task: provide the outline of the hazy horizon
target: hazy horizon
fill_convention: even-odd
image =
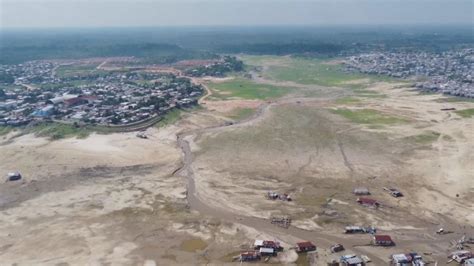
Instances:
[[[227,1],[221,0],[180,0],[174,1],[164,0],[152,1],[148,0],[134,1],[122,0],[118,1],[106,0],[0,0],[0,29],[31,28],[67,28],[176,27],[200,27],[269,26],[385,26],[408,25],[472,25],[473,19],[474,3],[469,0],[326,0],[298,0],[294,1],[248,0]]]

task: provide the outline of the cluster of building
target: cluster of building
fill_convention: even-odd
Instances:
[[[76,122],[105,125],[125,125],[142,121],[165,114],[171,109],[177,107],[187,107],[197,104],[197,100],[203,93],[202,86],[193,84],[190,79],[166,73],[126,72],[117,71],[99,75],[85,76],[74,76],[66,78],[57,78],[54,72],[54,63],[32,62],[23,65],[7,66],[3,71],[14,76],[14,84],[0,93],[0,125],[18,126],[27,124],[33,120],[51,120],[71,123]],[[21,84],[35,84],[30,86]]]
[[[24,84],[37,84],[56,83],[62,81],[55,74],[55,70],[59,65],[56,63],[48,61],[30,61],[22,64],[14,65],[0,65],[0,72],[2,77],[1,82],[9,83],[13,83],[17,85]]]
[[[279,242],[270,240],[260,240],[256,239],[253,245],[253,250],[242,252],[241,251],[240,255],[235,257],[234,260],[237,260],[242,262],[245,261],[256,261],[261,260],[262,257],[270,257],[275,256],[284,249],[280,244]]]
[[[211,62],[207,64],[201,65],[194,67],[189,68],[185,71],[186,75],[197,77],[210,76],[214,76],[221,77],[225,75],[226,73],[236,71],[243,71],[244,65],[242,61],[233,56],[224,56],[222,60]]]
[[[391,265],[396,266],[422,266],[427,264],[424,262],[422,257],[418,254],[413,252],[414,253],[400,254],[393,254],[390,259],[391,259]]]
[[[418,82],[414,85],[421,90],[439,92],[447,94],[465,97],[474,97],[474,49],[463,49],[459,50],[454,50],[441,53],[431,53],[423,52],[419,53],[407,52],[377,52],[358,55],[349,57],[346,61],[346,69],[350,71],[356,71],[369,74],[386,75],[398,78],[403,78],[416,77],[423,81]]]

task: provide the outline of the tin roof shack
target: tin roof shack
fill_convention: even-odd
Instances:
[[[316,251],[316,247],[313,243],[309,241],[304,241],[306,242],[298,242],[296,245],[296,252],[301,253],[305,252]]]
[[[272,248],[276,251],[282,251],[283,249],[283,247],[281,247],[279,242],[266,240],[255,240],[254,245],[254,249],[257,250],[258,250],[263,247],[264,248]]]
[[[22,179],[22,175],[17,171],[18,172],[11,172],[7,174],[7,181],[16,181]]]
[[[353,189],[353,194],[358,195],[370,195],[370,192],[368,188],[364,187],[357,187]]]
[[[373,208],[377,208],[381,205],[380,204],[377,200],[369,198],[364,197],[360,197],[359,199],[358,197],[356,201],[361,205],[367,207]]]
[[[472,259],[468,259],[464,261],[464,266],[474,266],[474,258],[470,258]]]
[[[233,258],[235,259],[242,262],[247,261],[257,261],[261,259],[261,256],[259,252],[257,251],[246,251],[248,252],[243,252],[238,256]]]
[[[474,257],[472,253],[470,251],[464,250],[459,250],[461,251],[456,251],[451,253],[448,257],[458,262],[459,263],[464,263],[465,261]]]
[[[275,256],[277,255],[277,251],[273,248],[265,248],[263,247],[259,249],[259,252],[261,256]]]
[[[407,254],[393,254],[391,257],[391,265],[394,266],[407,266],[411,265],[416,266],[420,266],[425,265],[425,264],[421,256],[416,253],[409,253]]]
[[[364,261],[359,257],[355,255],[343,255],[345,256],[341,256],[340,261],[341,265],[346,266],[364,266],[366,265]]]
[[[372,244],[376,245],[377,246],[394,246],[395,244],[389,235],[374,235],[373,237]]]
[[[370,227],[352,226],[346,226],[345,229],[345,233],[348,234],[365,233],[375,234],[376,232],[376,228],[372,226]]]
[[[53,115],[55,111],[55,107],[51,105],[48,105],[40,109],[33,112],[32,115],[32,116],[39,117],[48,117]]]

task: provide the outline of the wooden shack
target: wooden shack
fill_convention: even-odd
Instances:
[[[305,252],[314,251],[316,250],[316,246],[311,242],[309,241],[304,241],[306,242],[298,242],[296,245],[296,252],[301,253]]]

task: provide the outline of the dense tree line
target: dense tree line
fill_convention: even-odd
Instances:
[[[318,27],[267,27],[241,28],[236,27],[224,28],[195,29],[181,28],[116,29],[49,31],[27,31],[3,32],[0,44],[0,64],[15,64],[31,60],[42,59],[98,57],[105,56],[135,56],[152,63],[170,63],[185,59],[203,59],[216,58],[216,53],[286,54],[309,54],[331,56],[335,54],[343,55],[376,50],[390,51],[403,49],[438,52],[456,47],[473,47],[472,25],[467,26],[405,27]]]
[[[128,44],[119,44],[102,45],[94,43],[86,44],[70,44],[53,43],[53,44],[13,46],[0,47],[1,56],[0,57],[0,64],[16,64],[31,60],[50,59],[74,59],[96,57],[133,56],[137,57],[148,63],[173,63],[180,60],[193,59],[209,59],[216,58],[216,54],[209,52],[182,48],[174,44],[152,43]]]
[[[232,53],[266,54],[279,55],[293,54],[308,53],[312,53],[327,54],[336,55],[342,51],[343,47],[342,45],[325,43],[259,43],[255,44],[247,44],[227,45],[220,48],[219,50],[223,52]]]

